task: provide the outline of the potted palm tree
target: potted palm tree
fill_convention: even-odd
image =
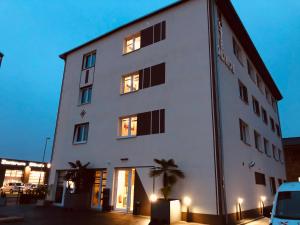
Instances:
[[[92,181],[93,176],[91,172],[88,168],[89,163],[84,164],[84,165],[78,160],[74,162],[68,162],[71,168],[66,174],[65,177],[66,182],[67,180],[67,190],[65,196],[64,207],[68,208],[77,209],[88,209],[90,206],[90,202]]]
[[[179,178],[185,178],[184,174],[178,167],[175,163],[173,159],[166,160],[164,159],[158,160],[160,159],[154,159],[154,162],[159,166],[153,168],[150,172],[150,177],[154,177],[153,178],[162,176],[162,187],[160,191],[163,197],[163,198],[159,199],[155,202],[151,202],[151,220],[150,224],[171,224],[169,223],[174,222],[170,215],[174,215],[177,213],[172,212],[172,205],[178,205],[179,201],[175,199],[170,199],[169,197],[172,191],[173,187]],[[177,220],[180,216],[180,211],[178,216],[177,214]]]

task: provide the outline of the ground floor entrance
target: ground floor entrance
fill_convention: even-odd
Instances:
[[[128,212],[132,212],[133,210],[134,191],[135,175],[135,169],[117,169],[116,172],[115,187],[114,194],[115,192],[114,201],[114,209],[120,211]]]
[[[92,209],[101,210],[103,205],[103,193],[107,183],[107,171],[105,170],[96,170],[94,176],[94,180],[92,189],[91,206]]]

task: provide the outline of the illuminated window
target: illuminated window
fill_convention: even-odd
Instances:
[[[95,66],[96,56],[96,52],[92,52],[90,53],[89,53],[85,55],[84,54],[83,63],[82,69],[87,69]]]
[[[129,75],[127,75],[122,77],[122,81],[121,93],[126,93],[133,92],[139,90],[139,74],[137,73]]]
[[[125,137],[132,136],[136,136],[137,134],[137,116],[131,116],[129,117],[121,118],[120,121],[120,136]]]
[[[125,39],[124,53],[129,53],[138,49],[141,48],[141,38],[140,33],[138,33]]]
[[[28,183],[33,184],[44,184],[44,182],[45,172],[35,171],[31,171],[29,177]]]
[[[75,125],[74,132],[74,134],[73,143],[77,144],[78,143],[86,143],[88,139],[88,133],[89,127],[89,123],[83,123],[85,124],[81,124]]]

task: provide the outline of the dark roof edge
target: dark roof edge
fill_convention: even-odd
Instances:
[[[59,58],[66,59],[67,55],[75,51],[92,43],[110,35],[122,29],[141,21],[155,15],[165,11],[183,3],[185,3],[189,1],[190,0],[179,0],[179,1],[162,8],[155,11],[130,22],[120,26],[106,33],[87,42],[68,51],[58,56],[61,57]]]
[[[218,6],[227,20],[234,32],[240,39],[243,43],[243,47],[247,53],[248,56],[251,60],[255,64],[257,69],[263,73],[262,78],[268,85],[270,89],[274,96],[277,100],[281,100],[283,98],[272,77],[260,56],[247,31],[241,21],[232,4],[229,0],[215,0]],[[181,4],[190,1],[188,0],[181,0],[151,13],[132,21],[117,28],[102,35],[87,42],[64,53],[59,56],[61,58],[65,60],[67,55],[79,49],[97,41],[114,33],[120,30],[143,20],[150,17],[165,11]]]
[[[290,137],[288,138],[283,138],[283,143],[285,146],[290,145],[300,145],[300,137]]]
[[[247,54],[258,71],[261,71],[260,76],[261,74],[262,79],[267,83],[270,90],[273,94],[276,99],[279,100],[283,98],[271,75],[262,59],[250,37],[241,20],[234,8],[233,4],[228,0],[216,0],[217,5],[221,10],[224,16],[235,34],[243,44],[243,47]]]

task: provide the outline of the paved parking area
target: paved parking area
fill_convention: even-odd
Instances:
[[[60,208],[56,207],[38,207],[31,205],[10,205],[12,206],[0,207],[0,216],[17,216],[24,217],[24,221],[20,222],[15,222],[12,224],[19,225],[149,225],[149,217],[133,216],[128,214],[120,213],[104,213],[92,211],[73,211]],[[248,223],[247,225],[268,225],[269,223],[268,217]],[[180,222],[175,225],[198,225],[200,224],[193,223]]]

